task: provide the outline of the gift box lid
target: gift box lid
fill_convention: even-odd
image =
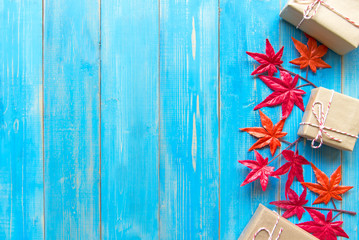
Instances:
[[[258,232],[259,229],[264,228],[271,232],[274,228],[272,239],[276,239],[280,232],[280,240],[291,240],[296,239],[315,240],[319,239],[315,237],[286,219],[278,215],[276,212],[272,211],[261,204],[260,203],[257,209],[249,222],[238,239],[239,240],[252,240],[256,233],[256,240],[268,240],[269,237],[267,231],[262,231]],[[276,224],[277,220],[279,222]]]
[[[305,20],[300,24],[299,28],[318,40],[337,53],[343,55],[359,46],[359,28],[348,22],[344,17],[340,16],[332,10],[322,5],[320,5],[317,10],[316,14],[311,19]],[[303,18],[303,11],[315,0],[290,0],[281,12],[280,16],[287,21],[296,26],[300,23]],[[359,24],[359,0],[342,0],[338,1],[334,0],[326,0],[325,3],[352,21]]]
[[[343,150],[352,151],[358,138],[352,136],[358,136],[359,132],[359,100],[351,97],[322,87],[312,89],[311,94],[298,131],[298,135],[306,138],[310,140],[315,139],[319,132],[319,128],[315,126],[319,124],[317,117],[313,114],[313,108],[319,118],[321,118],[319,111],[320,105],[323,110],[322,114],[326,115],[324,124],[325,128],[322,137],[323,143],[328,146]],[[340,141],[330,138],[333,137],[340,140]],[[305,123],[310,123],[315,125],[303,124]],[[333,101],[330,101],[331,97]],[[314,107],[313,104],[317,104]]]

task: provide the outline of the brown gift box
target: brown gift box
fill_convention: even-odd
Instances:
[[[315,15],[310,19],[306,19],[300,24],[299,29],[300,29],[318,40],[338,54],[343,55],[358,47],[359,43],[359,28],[350,23],[342,17],[337,14],[332,10],[323,5],[320,5]],[[303,18],[303,11],[315,0],[290,0],[279,15],[284,19],[296,27],[300,23]],[[324,2],[343,15],[349,18],[357,24],[359,23],[359,0],[327,0]],[[315,5],[314,9],[316,9]]]
[[[319,123],[313,112],[312,105],[316,102],[322,103],[323,109],[323,114],[328,114],[324,124],[326,128],[324,130],[328,132],[331,136],[343,140],[340,142],[329,138],[327,134],[322,133],[323,144],[339,149],[344,150],[352,151],[355,145],[357,138],[333,131],[328,129],[330,128],[356,136],[359,134],[359,100],[336,92],[334,92],[333,98],[330,106],[329,113],[327,108],[333,93],[333,90],[329,90],[321,87],[312,89],[310,98],[303,116],[301,125],[298,131],[298,135],[311,140],[316,138],[320,128],[306,124],[302,126],[302,123],[311,123],[319,126]],[[320,103],[314,107],[315,112],[318,114]],[[318,146],[318,143],[314,145]]]
[[[257,209],[253,216],[249,222],[240,236],[238,240],[252,240],[257,232],[255,239],[256,240],[269,240],[269,234],[264,230],[258,232],[262,228],[266,228],[270,232],[275,228],[273,232],[272,239],[277,239],[279,232],[281,232],[279,240],[319,240],[309,233],[284,218],[279,216],[276,212],[272,211],[260,204]],[[278,224],[275,226],[278,219],[279,218]]]

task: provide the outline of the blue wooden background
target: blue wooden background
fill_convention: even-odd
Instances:
[[[244,51],[264,52],[266,37],[270,40],[276,50],[285,45],[284,65],[297,73],[301,72],[287,62],[299,56],[291,41],[291,36],[306,42],[304,34],[279,19],[278,15],[286,0],[276,0],[60,0],[0,0],[0,7],[0,214],[0,239],[237,239],[259,203],[269,206],[269,202],[283,198],[284,181],[272,180],[266,192],[262,192],[258,183],[239,187],[249,171],[236,160],[254,158],[253,153],[246,152],[256,139],[237,130],[241,127],[260,126],[259,115],[251,109],[271,92],[261,81],[250,76],[256,65]],[[355,186],[337,207],[358,212],[359,162],[359,146],[352,152],[343,152],[326,147],[313,151],[307,143],[300,143],[300,150],[308,160],[312,161],[328,174],[343,163],[343,184]],[[324,59],[334,68],[322,70],[308,77],[317,84],[359,98],[359,50],[342,57],[330,51]],[[288,141],[294,141],[302,112],[296,108],[285,125]],[[352,239],[358,239],[358,217],[341,215],[344,229]],[[276,123],[280,118],[280,107],[263,109]],[[305,166],[305,180],[316,181],[310,168]],[[315,196],[310,194],[310,202],[314,202]]]

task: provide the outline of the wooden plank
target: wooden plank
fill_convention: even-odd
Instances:
[[[260,203],[269,207],[269,202],[276,199],[279,181],[272,177],[265,193],[263,192],[258,181],[242,187],[239,187],[249,172],[249,169],[239,164],[236,160],[254,159],[254,153],[247,150],[257,140],[245,132],[239,132],[239,128],[261,126],[258,110],[253,112],[253,108],[272,92],[259,78],[252,77],[251,74],[257,65],[253,59],[247,55],[245,51],[265,53],[265,42],[268,37],[276,52],[279,50],[279,19],[278,15],[280,6],[279,1],[245,1],[223,0],[220,4],[221,13],[220,18],[220,56],[221,70],[220,74],[221,94],[221,122],[220,126],[221,144],[220,148],[221,162],[221,173],[220,182],[221,190],[220,233],[221,239],[237,239]],[[272,119],[274,124],[280,120],[281,108],[265,108],[261,110]],[[259,151],[263,156],[272,158],[267,148]]]
[[[298,147],[299,153],[309,161],[313,162],[315,165],[329,176],[341,163],[341,151],[323,145],[320,149],[312,149],[309,141],[301,141]],[[309,71],[308,79],[318,86],[324,87],[329,89],[333,89],[339,93],[341,90],[341,57],[330,50],[327,53],[323,58],[323,60],[333,67],[329,69],[318,69],[316,75]],[[307,44],[307,39],[302,31],[297,30],[295,26],[291,25],[283,20],[282,19],[280,24],[281,34],[281,43],[285,46],[284,55],[284,66],[291,71],[299,74],[304,77],[306,76],[305,68],[301,71],[298,66],[288,63],[292,60],[300,56],[293,43],[291,37],[292,37],[306,44]],[[287,120],[286,129],[288,132],[288,141],[293,142],[298,137],[297,132],[302,119],[303,113],[299,108],[295,107],[294,111]],[[311,167],[308,165],[303,167],[304,171],[304,180],[308,182],[316,182],[316,179]],[[312,86],[301,88],[308,93],[303,97],[305,107],[309,99],[312,88]],[[308,207],[312,204],[318,195],[315,194],[308,191]],[[303,189],[300,183],[295,180],[293,184],[293,188],[297,193],[301,193]],[[281,199],[284,199],[285,181],[288,179],[286,174],[281,182],[283,190],[281,194]],[[301,222],[311,220],[309,214],[304,214]],[[326,206],[324,204],[314,205],[319,207],[327,207],[332,208],[332,203],[330,203]],[[298,223],[297,217],[293,217],[289,219],[294,223]],[[282,2],[282,8],[283,8],[287,1]],[[304,81],[300,81],[299,84],[304,84]],[[281,162],[287,162],[283,158]],[[324,215],[328,213],[323,210]],[[340,204],[336,204],[340,207]]]
[[[0,159],[0,239],[43,239],[43,177],[42,136],[42,72],[41,68],[42,38],[41,1],[25,0],[23,1],[1,1],[0,6],[0,33],[2,37],[0,44],[0,52],[1,56],[0,63],[0,113]]]
[[[218,17],[218,5],[217,0],[202,0],[176,1],[160,0],[160,126],[160,239],[209,239],[218,238],[219,211],[218,194],[219,190],[218,127]]]
[[[358,172],[359,166],[359,145],[357,141],[355,148],[353,152],[349,152],[343,151],[343,158],[342,162],[343,166],[342,171],[343,177],[342,181],[342,185],[347,186],[354,186],[354,188],[347,193],[343,195],[342,208],[346,210],[356,211],[359,215],[358,197],[359,185],[359,176]],[[359,48],[343,57],[343,70],[342,87],[343,93],[352,97],[359,99],[359,70],[358,66],[359,62]],[[358,225],[359,227],[359,219],[358,215],[354,216],[346,215],[341,215],[341,220],[344,221],[343,226],[342,226],[346,233],[349,235],[350,239],[359,239]]]
[[[158,239],[158,211],[159,207],[158,190],[158,167],[159,155],[158,151],[159,113],[158,96],[159,72],[158,59],[159,47],[159,5],[157,1],[147,0],[119,1],[115,0],[102,1],[102,30],[102,83],[101,150],[102,161],[101,174],[101,190],[102,234],[104,239]]]
[[[100,38],[99,17],[99,0],[80,0],[76,1],[64,0],[44,1],[44,113],[45,203],[45,235],[47,239],[98,239],[100,234],[99,177],[99,163],[100,159],[99,150],[99,96],[99,42]]]

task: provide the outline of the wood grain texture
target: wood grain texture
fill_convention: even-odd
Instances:
[[[0,43],[0,113],[0,213],[0,239],[43,239],[43,169],[42,146],[42,129],[41,125],[42,119],[42,98],[41,45],[42,41],[41,26],[41,2],[32,0],[22,1],[0,1],[0,33],[2,37]]]
[[[44,2],[44,115],[45,207],[45,239],[98,239],[100,231],[99,195],[99,163],[100,159],[99,134],[99,50],[100,31],[99,24],[99,2],[95,0],[80,0],[76,1],[62,0],[53,0]]]
[[[249,172],[248,168],[239,164],[237,160],[255,159],[253,152],[248,152],[249,147],[257,140],[245,132],[240,132],[238,128],[249,127],[261,127],[259,112],[252,109],[272,92],[260,79],[250,75],[257,65],[253,59],[247,55],[245,51],[264,53],[266,37],[270,40],[275,50],[279,51],[279,1],[242,1],[222,0],[220,4],[221,11],[220,24],[220,56],[221,70],[220,74],[221,94],[221,115],[220,134],[221,144],[220,148],[221,160],[221,175],[220,190],[221,194],[220,219],[221,224],[220,233],[221,239],[237,239],[260,203],[269,206],[269,202],[276,199],[279,183],[277,179],[271,178],[266,192],[263,192],[258,181],[239,187]],[[274,108],[265,108],[261,110],[272,119],[274,124],[279,121],[281,112],[280,107]],[[271,158],[269,148],[261,150],[262,156]]]
[[[41,1],[29,0],[2,0],[0,4],[0,32],[3,37],[0,43],[0,157],[0,239],[237,239],[260,203],[280,212],[268,202],[284,198],[285,175],[281,181],[272,178],[265,193],[258,182],[239,187],[250,171],[236,160],[254,159],[254,153],[247,150],[257,140],[238,128],[260,126],[259,112],[252,109],[272,92],[259,78],[249,76],[258,64],[244,52],[265,52],[265,38],[269,38],[276,52],[284,44],[283,66],[305,77],[305,73],[288,62],[299,56],[291,40],[292,36],[303,42],[307,41],[303,33],[279,18],[280,9],[284,7],[286,0],[189,0],[183,1],[161,0],[137,0],[127,1],[105,0],[45,0],[43,7]],[[343,184],[355,187],[343,196],[343,203],[336,202],[337,207],[358,212],[359,158],[357,145],[353,152],[343,152],[324,146],[318,150],[312,150],[309,140],[299,143],[299,152],[329,176],[342,162]],[[359,98],[359,50],[342,57],[330,51],[323,59],[333,67],[309,74],[309,79],[318,85]],[[289,134],[284,139],[291,142],[296,139],[303,112],[295,106],[283,129]],[[344,229],[353,240],[359,238],[357,216],[341,215]],[[280,106],[262,109],[275,123],[280,120],[281,110]],[[309,182],[316,182],[311,166],[304,166],[304,179]],[[304,104],[309,100],[311,87],[305,87]],[[273,158],[267,148],[259,151],[265,157]],[[318,196],[308,192],[309,206]],[[286,161],[280,158],[271,165],[277,167]],[[293,187],[299,193],[303,189],[296,181]],[[302,221],[310,220],[309,214],[305,214]],[[44,32],[42,43],[42,23]]]
[[[101,191],[102,233],[104,239],[158,239],[159,229],[158,211],[159,207],[158,189],[159,135],[159,97],[158,92],[159,78],[159,24],[158,20],[159,8],[158,1],[148,0],[121,1],[113,0],[104,0],[102,4],[101,12],[102,18],[102,106],[101,117],[102,127],[101,140],[102,144]]]
[[[299,153],[309,161],[314,163],[315,165],[329,176],[341,163],[341,151],[324,145],[319,149],[311,149],[311,141],[306,140],[302,140],[298,146]],[[316,74],[312,73],[309,69],[308,79],[318,86],[321,86],[329,89],[333,89],[338,92],[341,92],[341,57],[330,50],[327,53],[323,58],[332,68],[326,69],[319,69]],[[303,32],[283,20],[280,21],[281,30],[281,43],[285,46],[284,57],[284,66],[289,70],[299,74],[304,77],[306,76],[306,69],[300,70],[298,66],[289,63],[289,61],[299,57],[300,55],[293,44],[292,37],[306,44],[307,44],[307,39]],[[298,137],[297,132],[304,113],[296,107],[287,120],[286,128],[288,132],[288,139],[291,143]],[[307,182],[316,182],[316,179],[311,167],[308,165],[303,167],[304,171],[304,180]],[[304,98],[304,105],[306,106],[313,88],[309,86],[302,89],[306,91]],[[308,191],[307,199],[309,200],[307,205],[310,206],[318,196],[315,194]],[[293,190],[300,194],[303,190],[302,185],[295,180],[293,186]],[[304,214],[301,222],[311,220],[309,214]],[[281,189],[285,189],[285,180],[287,179],[287,175],[285,175],[282,182]],[[332,203],[330,203],[326,206],[323,204],[315,205],[319,207],[328,207],[333,208]],[[298,223],[298,220],[295,216],[289,219],[294,223]],[[284,191],[282,191],[281,199],[285,199]],[[286,3],[282,2],[282,9]],[[299,84],[304,84],[304,81],[300,81]],[[283,158],[281,162],[287,162]],[[340,203],[336,202],[336,204],[340,207]],[[322,212],[326,214],[328,212]]]
[[[200,0],[178,1],[160,0],[160,7],[160,239],[211,239],[218,238],[219,210],[218,194],[219,190],[218,139],[218,44],[218,6],[217,1]]]
[[[359,214],[359,207],[358,205],[359,197],[358,193],[359,189],[359,175],[358,171],[359,167],[359,143],[357,142],[353,152],[343,152],[343,158],[342,162],[343,166],[342,171],[343,175],[342,184],[346,186],[354,186],[354,189],[351,190],[343,196],[342,209],[355,211]],[[359,99],[359,51],[358,49],[344,56],[342,60],[343,62],[342,90],[343,93],[352,97]],[[346,215],[341,215],[341,220],[344,221],[343,228],[351,239],[359,239],[359,231],[358,233],[359,220],[358,215],[354,216]]]

